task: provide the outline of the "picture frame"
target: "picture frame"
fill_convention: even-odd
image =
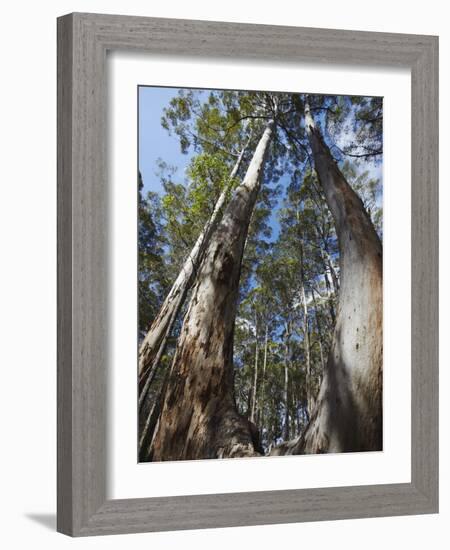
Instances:
[[[438,503],[438,37],[428,36],[122,16],[75,13],[58,18],[58,416],[57,531],[76,536],[285,523],[383,516],[437,513]],[[108,202],[107,155],[106,149],[107,103],[106,52],[113,50],[128,50],[157,54],[228,57],[260,60],[402,67],[411,69],[412,116],[411,120],[412,184],[411,407],[411,483],[374,485],[114,500],[107,500],[106,433],[106,383],[108,355]]]

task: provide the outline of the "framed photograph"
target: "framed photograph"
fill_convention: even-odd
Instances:
[[[438,190],[438,37],[72,13],[58,19],[58,531],[74,536],[203,528],[428,513],[438,512]]]

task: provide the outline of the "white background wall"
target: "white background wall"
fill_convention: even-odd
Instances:
[[[432,516],[375,519],[139,535],[71,540],[54,532],[56,449],[55,432],[56,296],[56,16],[73,11],[83,11],[348,29],[429,34],[440,34],[441,128],[441,156],[443,165],[450,149],[448,108],[446,98],[450,98],[450,44],[449,15],[442,0],[395,2],[384,0],[364,4],[359,0],[336,0],[306,1],[228,0],[224,2],[168,0],[154,3],[135,0],[111,0],[107,3],[94,0],[28,2],[17,0],[3,4],[1,12],[0,161],[1,178],[0,227],[2,267],[0,271],[0,334],[2,350],[0,396],[2,445],[0,475],[1,543],[4,548],[24,548],[26,544],[49,549],[70,547],[139,548],[147,545],[153,548],[241,548],[248,545],[262,549],[284,544],[313,548],[379,549],[383,546],[409,548],[443,548],[448,544],[450,513],[449,482],[449,400],[447,396],[449,356],[446,348],[441,351],[441,514]],[[445,345],[448,331],[449,285],[445,283],[450,267],[447,254],[441,259],[441,338]],[[450,201],[448,174],[441,173],[441,240],[444,252],[448,247],[450,216],[444,208]]]

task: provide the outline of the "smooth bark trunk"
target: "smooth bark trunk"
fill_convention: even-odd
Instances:
[[[332,290],[337,298],[338,287],[335,279],[336,275],[333,270],[334,275],[332,274],[329,262],[327,261],[326,254],[323,248],[321,246],[321,254],[324,276],[326,286],[327,294],[327,301],[331,319],[333,326],[336,320],[336,315],[333,303]]]
[[[304,345],[306,368],[306,390],[308,414],[311,414],[313,406],[313,399],[311,385],[311,349],[309,327],[309,314],[304,283],[305,279],[304,260],[303,235],[299,235],[300,240],[299,244],[300,252],[300,288],[304,319]],[[299,214],[297,211],[297,217],[299,222]]]
[[[301,437],[280,447],[272,454],[288,454],[382,450],[382,245],[361,200],[345,180],[314,122],[306,103],[305,108],[305,122],[311,145],[316,170],[327,202],[334,219],[340,252],[340,280],[339,303],[333,340],[315,408],[307,427]]]
[[[261,426],[264,426],[264,412],[265,390],[265,384],[267,363],[268,347],[268,325],[266,324],[265,332],[264,345],[263,368],[262,373],[261,386],[261,390],[260,397],[258,401],[258,418],[259,422],[257,423]]]
[[[255,417],[257,405],[257,396],[258,374],[258,361],[259,357],[258,334],[258,322],[256,314],[255,317],[255,352],[254,371],[253,376],[252,395],[251,408],[250,421],[255,423]]]
[[[337,295],[339,291],[339,281],[333,264],[333,260],[331,257],[330,253],[328,251],[327,246],[325,243],[324,254],[326,258],[326,265],[331,276],[331,279],[335,295]]]
[[[289,373],[290,351],[290,328],[287,324],[285,334],[285,346],[284,369],[284,398],[285,412],[283,436],[285,440],[288,440],[290,436],[289,423]]]
[[[319,245],[324,277],[327,293],[327,299],[330,315],[333,325],[334,325],[336,317],[332,299],[331,296],[333,290],[336,297],[338,296],[339,284],[338,278],[330,257],[328,250],[327,240],[315,224],[314,229],[316,238],[321,241],[321,244]]]
[[[316,301],[314,289],[312,287],[312,296],[315,312],[316,330],[317,328],[318,340],[319,347],[322,372],[323,372],[325,368],[325,363],[323,350],[322,337],[323,333],[322,330],[322,326],[319,318],[318,311],[317,301]]]
[[[312,414],[311,413],[313,406],[313,400],[311,384],[311,349],[309,329],[309,315],[308,308],[306,300],[306,295],[303,283],[302,282],[301,289],[301,295],[303,304],[304,322],[304,348],[305,352],[306,372],[306,388],[307,402],[308,414]]]
[[[257,455],[260,451],[256,428],[246,419],[238,414],[234,398],[233,339],[242,256],[250,219],[261,183],[264,164],[273,131],[274,122],[270,121],[259,142],[242,183],[235,191],[216,230],[209,241],[182,327],[159,420],[149,451],[148,458],[154,461],[164,460],[199,459]]]

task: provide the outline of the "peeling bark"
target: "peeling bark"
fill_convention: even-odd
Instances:
[[[258,455],[261,451],[255,426],[237,412],[234,396],[233,355],[233,339],[242,256],[250,219],[261,183],[265,159],[273,132],[274,122],[270,121],[259,142],[243,182],[235,191],[217,228],[209,240],[183,324],[171,370],[159,421],[147,455],[147,460],[159,461],[163,460],[200,459]]]
[[[226,198],[234,179],[238,173],[248,142],[241,152],[229,176],[230,182],[220,194],[210,218],[199,236],[180,271],[142,343],[139,350],[139,385],[141,394],[149,377],[153,378],[158,364],[157,358],[162,355],[165,342],[169,334],[171,325],[181,309],[196,272],[201,262],[209,240],[215,229],[219,220],[220,214],[225,204]]]
[[[344,178],[317,128],[306,103],[305,108],[305,122],[312,149],[315,166],[326,200],[334,219],[340,252],[340,276],[339,303],[333,340],[315,408],[304,433],[298,439],[288,442],[273,450],[273,454],[291,454],[358,451],[374,451],[382,449],[382,245],[361,200]]]

